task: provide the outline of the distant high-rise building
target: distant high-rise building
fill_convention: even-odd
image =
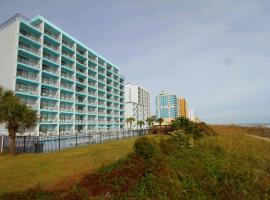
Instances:
[[[137,121],[141,120],[145,122],[145,127],[147,123],[145,121],[150,115],[150,93],[145,89],[138,85],[126,84],[125,87],[125,119],[130,118],[128,117],[133,117],[136,121],[133,123],[132,128],[138,127],[137,125]]]
[[[180,96],[178,100],[179,102],[179,116],[188,118],[188,113],[187,102],[185,98],[181,97]]]
[[[179,106],[177,98],[177,96],[173,94],[171,94],[165,91],[162,91],[158,96],[157,95],[155,100],[156,110],[156,115],[158,118],[162,118],[166,121],[169,122],[179,116]]]

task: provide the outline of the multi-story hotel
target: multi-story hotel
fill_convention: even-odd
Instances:
[[[30,20],[18,14],[0,26],[0,85],[7,88],[13,89],[18,97],[24,102],[38,111],[40,121],[34,129],[28,130],[20,130],[30,134],[43,135],[66,134],[70,134],[95,130],[108,129],[120,129],[124,127],[124,77],[120,75],[119,68],[50,22],[42,17],[38,16]]]
[[[169,92],[163,91],[157,96],[156,97],[155,101],[156,107],[156,114],[157,118],[163,118],[165,122],[170,122],[179,116],[179,110],[178,99],[176,95],[168,93]]]
[[[179,104],[179,116],[187,118],[189,118],[188,113],[188,107],[186,99],[182,97],[180,97],[178,98]]]
[[[133,117],[136,121],[133,123],[132,128],[138,128],[137,123],[137,121],[141,120],[145,122],[145,127],[147,123],[145,121],[150,115],[150,93],[145,89],[138,85],[126,84],[125,87],[125,118]],[[126,124],[126,126],[130,126],[128,125]]]

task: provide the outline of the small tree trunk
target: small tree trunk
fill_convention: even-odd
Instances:
[[[15,132],[11,132],[9,133],[10,147],[10,154],[14,156],[15,154],[16,156],[16,140],[15,142],[16,138],[16,133]]]

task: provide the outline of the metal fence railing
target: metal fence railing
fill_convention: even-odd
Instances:
[[[16,152],[35,153],[50,152],[59,150],[67,148],[80,146],[90,144],[101,143],[106,141],[123,139],[126,138],[145,135],[148,133],[148,129],[143,129],[139,130],[125,130],[100,132],[82,133],[67,135],[43,136],[16,136]],[[0,151],[8,151],[10,146],[9,136],[5,135],[0,136]]]

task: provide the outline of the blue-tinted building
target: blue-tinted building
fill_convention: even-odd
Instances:
[[[179,109],[177,97],[176,95],[165,92],[167,91],[162,91],[157,97],[156,95],[155,101],[156,111],[156,115],[158,118],[162,118],[166,121],[170,121],[178,117],[179,113]]]

